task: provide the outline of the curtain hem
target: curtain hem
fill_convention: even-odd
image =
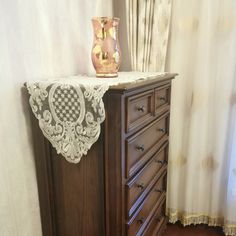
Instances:
[[[193,224],[195,225],[200,224],[206,224],[210,226],[218,226],[223,227],[223,230],[226,236],[235,236],[236,234],[236,222],[228,222],[223,219],[224,218],[210,216],[202,214],[198,214],[184,213],[180,211],[174,210],[175,211],[168,209],[167,214],[170,223],[175,223],[178,221],[179,221],[185,226]]]

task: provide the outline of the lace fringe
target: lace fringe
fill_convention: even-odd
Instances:
[[[226,236],[235,236],[236,234],[236,225],[229,225],[231,226],[226,225],[222,227],[224,228],[223,229]]]
[[[224,221],[224,219],[222,218],[209,216],[201,214],[190,214],[181,212],[174,210],[168,209],[167,214],[170,223],[174,223],[178,221],[180,221],[184,226],[194,224],[194,225],[201,224],[206,224],[210,226],[218,226],[223,227],[224,232],[226,236],[236,236],[236,222],[235,224],[230,222]]]

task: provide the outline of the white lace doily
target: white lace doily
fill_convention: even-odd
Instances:
[[[76,76],[64,78],[38,81],[36,82],[28,82],[27,86],[30,96],[29,102],[35,117],[38,119],[40,128],[45,136],[50,142],[57,152],[63,155],[67,161],[74,163],[78,163],[83,155],[86,155],[92,144],[96,142],[100,134],[100,126],[105,118],[105,112],[102,98],[105,92],[112,86],[123,83],[133,82],[137,82],[144,79],[151,79],[159,75],[163,75],[164,73],[125,72],[120,72],[118,78],[100,78],[84,76]]]

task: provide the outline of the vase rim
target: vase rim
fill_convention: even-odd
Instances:
[[[98,20],[98,21],[106,19],[111,20],[119,21],[121,19],[117,17],[109,17],[105,16],[101,16],[99,17],[92,17],[92,20]]]

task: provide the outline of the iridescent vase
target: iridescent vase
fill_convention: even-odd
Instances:
[[[94,38],[91,56],[92,58],[93,65],[96,71],[96,77],[116,77],[119,75],[117,74],[120,64],[121,59],[121,54],[118,39],[118,30],[119,18],[97,17],[92,18],[92,22],[94,33]]]

